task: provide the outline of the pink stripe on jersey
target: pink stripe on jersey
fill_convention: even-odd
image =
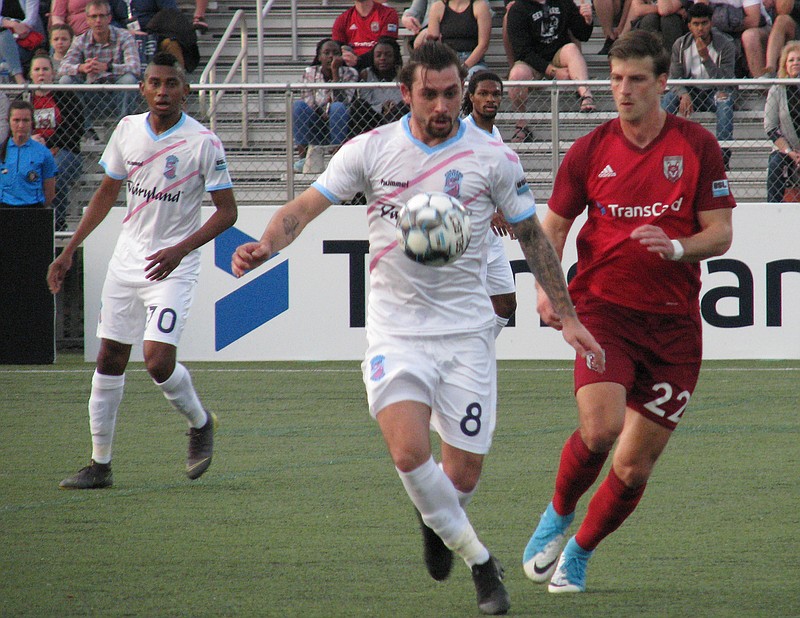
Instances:
[[[455,161],[465,157],[473,155],[474,151],[470,150],[466,150],[452,156],[414,179],[409,180],[407,187],[398,187],[393,191],[377,201],[368,208],[367,212],[368,216],[380,205],[387,204],[390,199],[411,188],[436,172]]]
[[[462,199],[461,202],[465,207],[468,206],[482,196],[488,194],[490,188],[486,187],[473,196],[468,198]]]
[[[397,246],[397,241],[394,241],[385,248],[379,252],[376,256],[370,263],[369,268],[369,272],[371,273],[381,259],[385,255]]]
[[[196,170],[183,178],[178,180],[165,188],[161,193],[167,192],[174,188],[187,182],[192,178],[199,175],[199,170]],[[146,200],[142,203],[134,208],[130,213],[125,216],[122,223],[125,223],[141,210],[154,201],[154,196]]]
[[[133,166],[138,170],[144,167],[150,163],[157,158],[165,154],[173,149],[186,144],[186,140],[181,140],[157,152],[147,159],[143,161],[138,165]]]

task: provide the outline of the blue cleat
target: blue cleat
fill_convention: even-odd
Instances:
[[[526,576],[537,583],[544,583],[550,579],[555,569],[562,546],[566,537],[566,532],[575,517],[574,513],[564,516],[559,515],[554,509],[552,501],[541,516],[540,521],[534,533],[526,546],[523,556],[523,566]]]
[[[594,552],[582,549],[577,543],[574,535],[568,542],[561,555],[547,590],[552,593],[584,592],[586,588],[586,570],[587,562]]]

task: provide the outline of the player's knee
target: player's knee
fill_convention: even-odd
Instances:
[[[642,462],[622,463],[614,461],[614,472],[623,484],[630,489],[635,489],[647,483],[653,469],[653,465]]]

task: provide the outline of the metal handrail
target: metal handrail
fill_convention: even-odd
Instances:
[[[248,83],[248,31],[245,10],[238,9],[229,23],[207,65],[200,76],[198,92],[199,92],[200,109],[209,119],[211,131],[216,131],[216,109],[220,99],[227,90],[217,90],[210,93],[201,86],[218,83],[216,77],[217,64],[223,50],[238,27],[240,39],[240,50],[232,65],[222,81],[224,85],[232,82],[232,78],[239,70],[241,83]],[[241,89],[242,107],[242,146],[247,147],[248,141],[247,89]]]

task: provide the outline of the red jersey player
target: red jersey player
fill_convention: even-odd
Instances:
[[[549,592],[584,592],[586,563],[601,540],[618,528],[637,506],[655,464],[687,406],[696,384],[701,363],[700,260],[725,253],[732,242],[732,199],[719,146],[712,134],[693,122],[667,114],[658,105],[666,85],[670,57],[653,34],[638,29],[619,38],[609,53],[611,84],[618,116],[575,142],[559,170],[543,227],[559,255],[575,218],[588,207],[588,219],[577,237],[578,269],[569,287],[578,315],[606,352],[606,372],[597,374],[581,359],[575,362],[574,377],[580,427],[568,438],[561,454],[554,494],[525,550],[522,561],[527,576],[537,582],[549,581]],[[586,515],[577,532],[562,549],[579,498],[594,484],[615,442],[611,470],[590,501]],[[546,323],[560,329],[559,319],[546,295],[539,289],[538,311]]]
[[[369,65],[363,56],[372,50],[381,36],[398,37],[398,23],[399,19],[396,10],[373,0],[354,0],[354,6],[338,16],[333,25],[331,37],[344,46],[348,46],[352,51],[344,50],[343,58],[349,66],[353,66],[360,70]]]

